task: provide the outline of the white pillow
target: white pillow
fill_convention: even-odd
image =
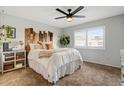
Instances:
[[[43,49],[46,49],[46,44],[45,46],[46,42],[42,42]]]
[[[34,49],[43,49],[43,46],[39,44],[30,44],[30,48],[31,50]]]
[[[31,51],[33,49],[35,49],[36,44],[29,44],[30,46]]]

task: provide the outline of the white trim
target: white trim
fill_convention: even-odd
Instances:
[[[88,60],[87,58],[87,60],[83,60],[83,61],[91,63],[95,63],[96,64],[109,66],[119,68],[121,68],[121,66],[116,66],[111,64],[101,63],[97,61]]]
[[[107,50],[104,48],[99,48],[91,47],[93,48],[87,47],[88,48],[85,47],[76,47],[78,46],[74,47],[74,48],[82,50],[80,49],[84,50],[83,49],[87,50],[88,49],[88,50],[90,49],[93,50],[91,49],[96,50]]]

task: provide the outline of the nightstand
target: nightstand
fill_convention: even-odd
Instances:
[[[0,55],[0,67],[2,74],[5,72],[11,71],[14,70],[21,68],[25,68],[26,66],[26,51],[24,50],[19,50],[15,51],[11,51],[1,52]]]

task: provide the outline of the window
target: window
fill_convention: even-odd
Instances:
[[[104,49],[105,47],[105,27],[103,26],[99,27],[97,27],[85,29],[80,31],[75,31],[74,38],[75,36],[75,44],[74,42],[75,46],[75,47],[80,48],[96,49]]]
[[[86,45],[86,32],[84,31],[82,32],[76,32],[75,35],[75,44],[76,46],[80,46],[85,47]]]

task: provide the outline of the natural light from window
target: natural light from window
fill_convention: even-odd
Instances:
[[[103,26],[99,26],[101,27],[95,27],[82,30],[78,31],[77,32],[76,30],[74,35],[75,41],[74,46],[78,48],[94,49],[104,49],[105,47],[105,27]]]

